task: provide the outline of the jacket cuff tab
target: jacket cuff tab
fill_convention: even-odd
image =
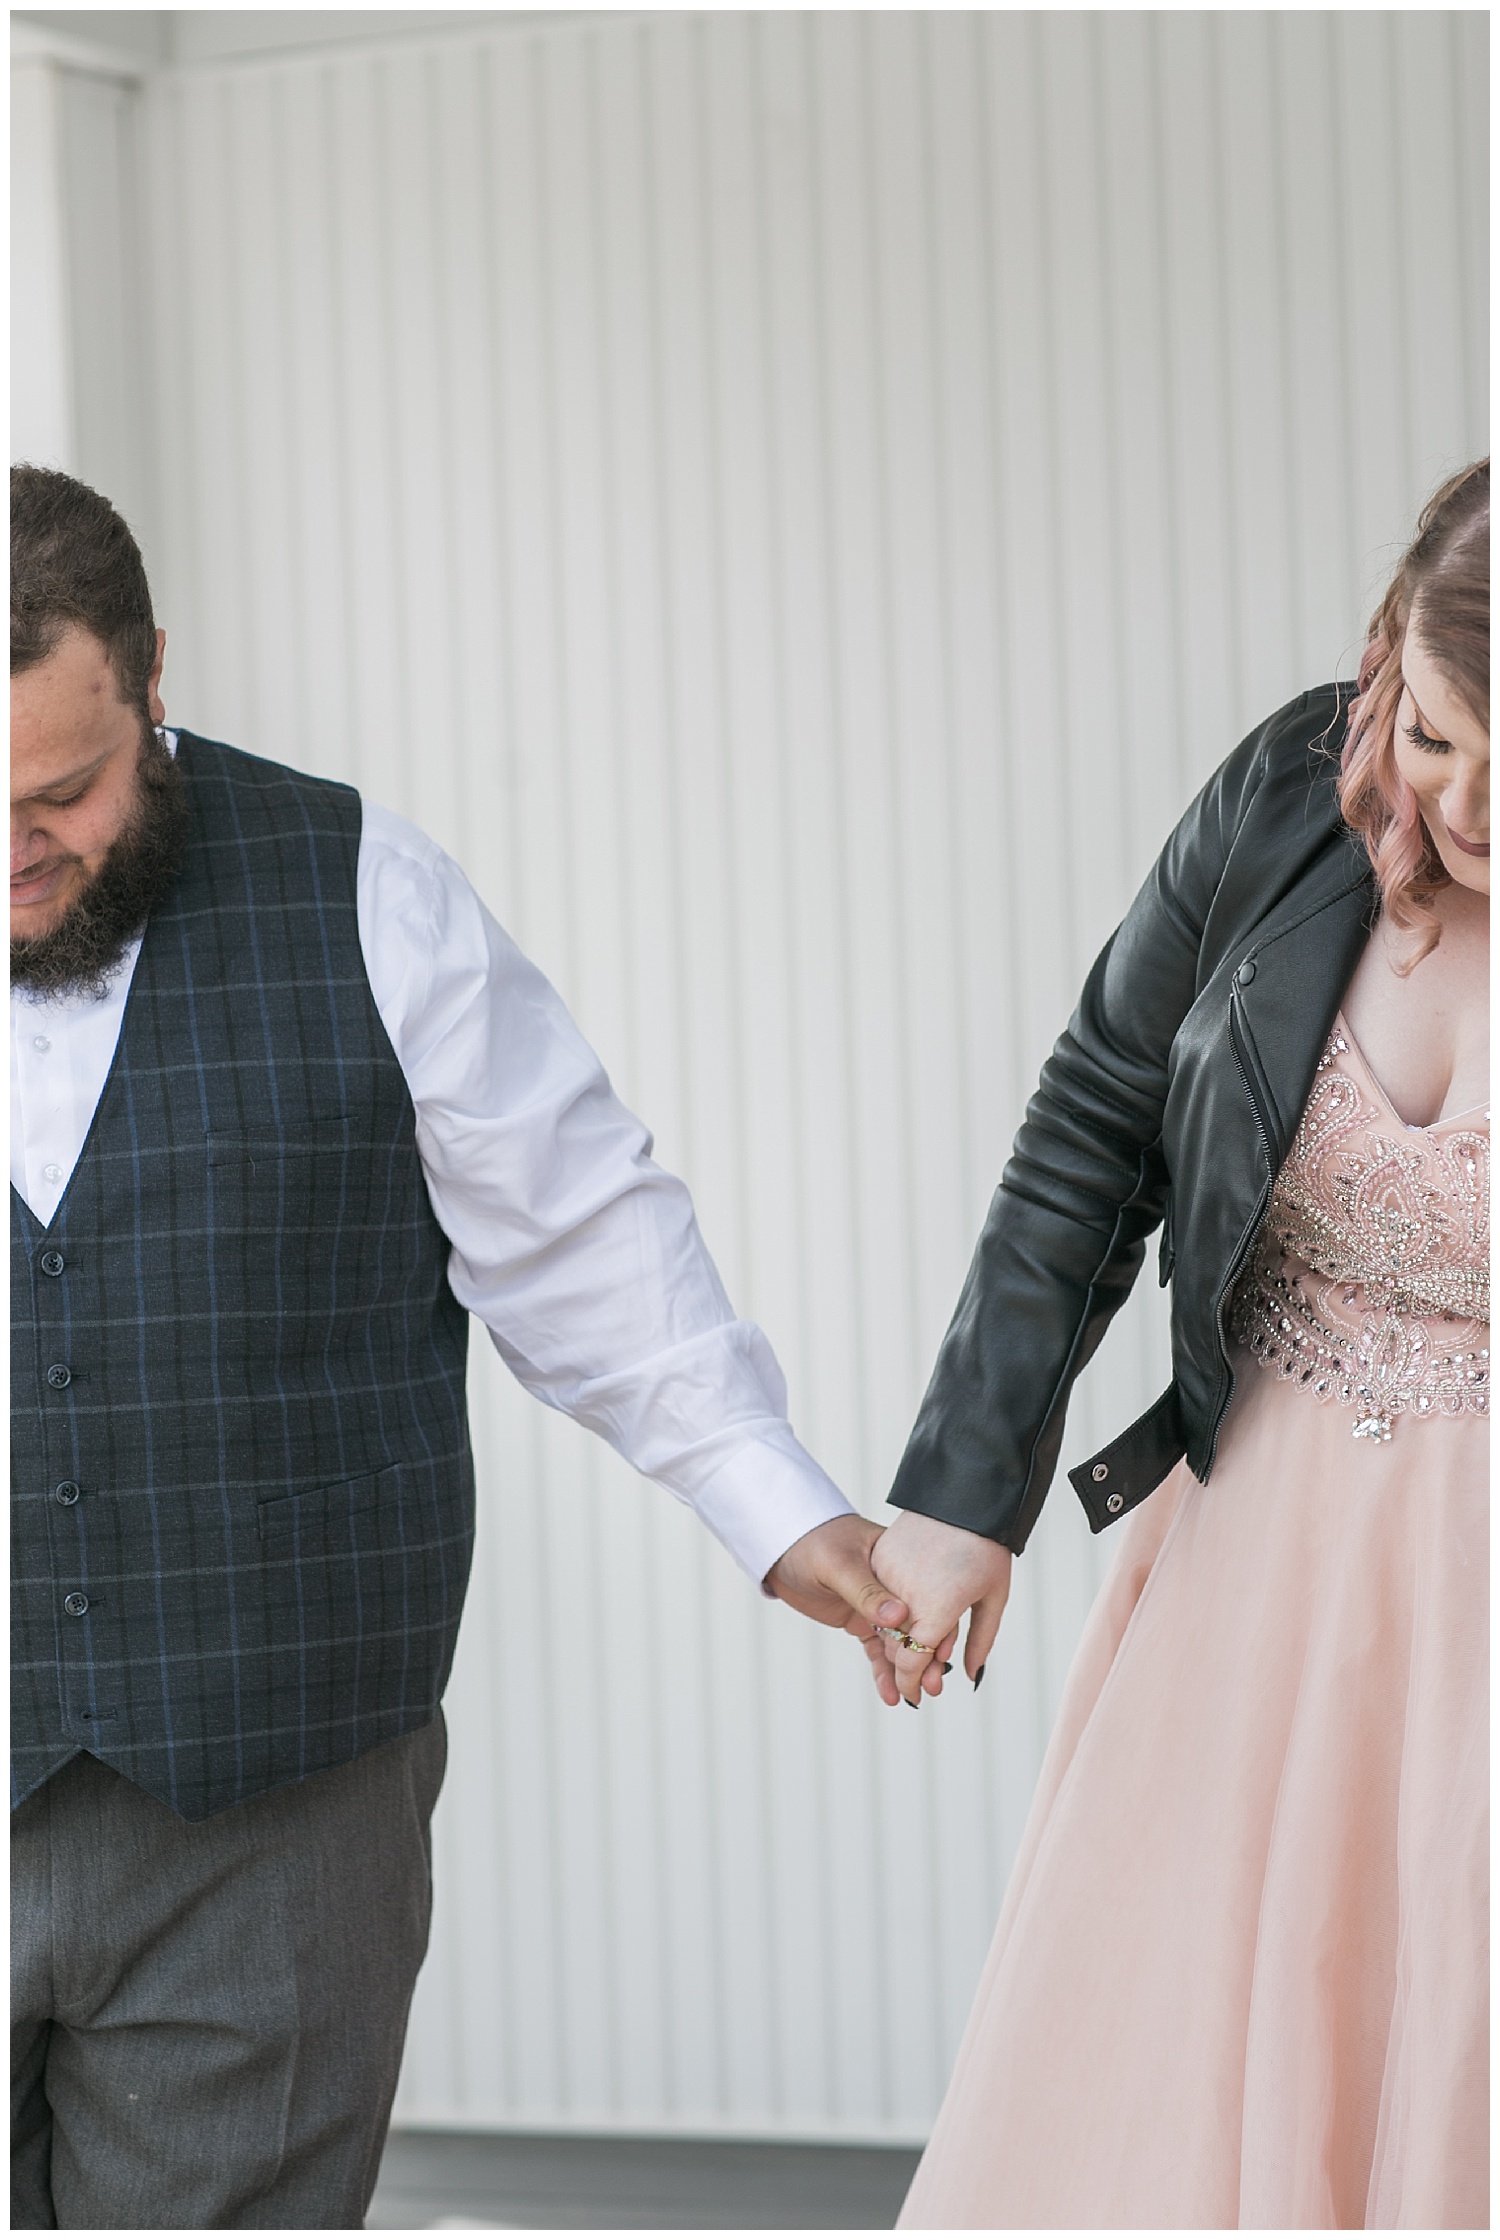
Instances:
[[[1097,1534],[1120,1519],[1152,1493],[1186,1452],[1175,1380],[1146,1413],[1110,1444],[1067,1473],[1080,1498],[1093,1532]]]

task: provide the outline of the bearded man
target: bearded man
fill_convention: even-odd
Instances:
[[[681,1185],[663,1172],[553,992],[432,842],[351,790],[164,726],[162,648],[138,547],[108,502],[62,473],[12,471],[13,2157],[15,2227],[359,2228],[374,2185],[429,1908],[429,1820],[444,1767],[441,1711],[470,1559],[474,1496],[464,1393],[468,1314],[480,1317],[515,1374],[693,1507],[753,1578],[806,1614],[867,1641],[886,1701],[895,1695],[874,1629],[906,1618],[868,1568],[877,1528],[856,1515],[790,1433],[775,1357],[726,1301]]]

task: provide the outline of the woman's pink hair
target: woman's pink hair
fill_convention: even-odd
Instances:
[[[1415,796],[1397,768],[1395,724],[1403,691],[1402,656],[1408,629],[1471,714],[1489,730],[1489,461],[1486,457],[1445,482],[1424,506],[1416,532],[1371,622],[1358,672],[1359,695],[1351,705],[1342,760],[1341,805],[1346,822],[1363,836],[1374,869],[1383,912],[1395,926],[1418,936],[1402,968],[1408,970],[1437,944],[1440,930],[1432,910],[1433,898],[1450,880],[1429,838]]]

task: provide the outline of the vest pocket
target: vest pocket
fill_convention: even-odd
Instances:
[[[265,1351],[265,1333],[280,1327],[292,1301],[294,1327],[300,1315],[329,1316],[338,1297],[345,1328],[352,1298],[369,1294],[363,1277],[350,1283],[350,1255],[378,1253],[380,1221],[392,1157],[374,1150],[369,1121],[331,1115],[289,1119],[278,1133],[270,1128],[208,1134],[205,1141],[206,1230],[221,1268],[234,1268],[234,1286],[224,1294],[222,1314],[260,1333],[254,1348],[257,1358]]]
[[[403,1465],[397,1464],[360,1477],[260,1501],[258,1505],[260,1538],[267,1547],[307,1533],[322,1535],[341,1526],[344,1521],[377,1508],[386,1500],[397,1496]]]
[[[206,1158],[209,1169],[272,1167],[287,1156],[340,1152],[351,1146],[351,1124],[348,1115],[335,1113],[286,1120],[279,1127],[271,1124],[258,1128],[247,1127],[243,1132],[211,1131],[206,1134]]]

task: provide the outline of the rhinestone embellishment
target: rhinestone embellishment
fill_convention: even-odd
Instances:
[[[1389,1444],[1398,1417],[1489,1413],[1488,1126],[1409,1128],[1396,1117],[1344,1034],[1336,1027],[1325,1048],[1297,1137],[1273,1189],[1270,1211],[1231,1303],[1230,1330],[1263,1366],[1312,1395],[1355,1412],[1350,1435],[1373,1445]]]

